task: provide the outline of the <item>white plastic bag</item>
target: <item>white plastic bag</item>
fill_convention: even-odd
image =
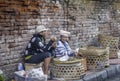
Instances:
[[[67,61],[69,58],[69,56],[67,55],[64,56],[59,58],[60,61]]]
[[[29,77],[42,79],[44,76],[44,74],[42,68],[41,67],[39,68],[31,69],[31,70],[27,72],[28,76]]]
[[[16,74],[23,77],[27,77],[26,71],[22,70],[20,71],[15,72],[15,74]]]
[[[116,53],[118,54],[118,58],[120,58],[120,50]]]
[[[35,68],[28,71],[23,71],[25,70],[15,72],[15,80],[18,81],[47,81],[47,75],[44,75],[42,68],[41,67],[39,68]]]

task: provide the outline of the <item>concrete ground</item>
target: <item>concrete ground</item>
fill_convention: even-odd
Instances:
[[[79,80],[47,80],[50,81],[120,81],[120,65],[111,65],[111,66],[100,71],[96,72],[88,71],[84,77],[85,78],[83,78]]]
[[[118,75],[117,75],[113,77],[109,78],[106,80],[104,81],[120,81],[120,74]]]
[[[100,71],[87,71],[86,74],[82,79],[78,80],[47,80],[50,81],[120,81],[120,59],[115,59],[117,60],[114,59],[112,60],[110,60],[110,64],[112,64],[110,66]]]

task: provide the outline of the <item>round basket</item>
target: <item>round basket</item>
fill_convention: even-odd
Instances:
[[[80,54],[85,55],[92,55],[99,56],[105,54],[109,51],[109,46],[108,48],[104,48],[100,47],[102,48],[98,47],[90,46],[88,47],[84,47],[79,49]]]
[[[119,37],[110,36],[104,35],[100,35],[102,34],[98,35],[99,37],[99,41],[101,45],[105,47],[109,46],[110,48],[110,58],[118,58],[117,53],[119,50],[118,45],[119,47]]]
[[[69,80],[67,79],[71,80],[76,79],[80,79],[83,74],[84,76],[85,71],[84,67],[81,62],[81,59],[77,59],[72,61],[66,61],[62,62],[57,59],[54,59],[53,66],[53,74],[55,78],[63,78]]]
[[[87,68],[93,70],[91,69],[95,70],[96,69],[97,70],[105,68],[104,67],[109,65],[109,46],[108,48],[94,47],[88,47],[85,49],[80,48],[79,52],[83,55],[82,56],[86,58],[87,62]]]
[[[116,47],[118,47],[119,41],[119,37],[109,36],[105,35],[101,35],[100,33],[99,38],[99,42],[105,47],[109,46],[113,48]]]

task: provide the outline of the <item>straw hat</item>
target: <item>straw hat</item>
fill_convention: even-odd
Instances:
[[[47,27],[46,29],[44,25],[41,25],[37,26],[37,27],[35,31],[36,33],[40,33],[40,32],[48,30]]]
[[[70,32],[62,30],[60,30],[60,35],[62,35],[68,37],[70,34]]]

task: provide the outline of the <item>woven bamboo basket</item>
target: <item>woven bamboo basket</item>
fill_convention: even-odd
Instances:
[[[67,80],[81,79],[79,78],[83,77],[81,76],[85,74],[85,69],[81,62],[81,59],[76,60],[72,61],[68,61],[62,62],[55,59],[54,58],[53,69],[53,74],[55,78],[63,78]]]
[[[89,55],[92,55],[99,56],[104,54],[109,51],[109,47],[105,47],[107,48],[100,47],[88,46],[89,47],[84,47],[79,49],[80,55],[82,52],[82,55],[87,55],[85,56]]]
[[[110,58],[118,58],[118,53],[119,49],[113,48],[111,48],[110,51]]]
[[[105,47],[110,46],[111,48],[118,47],[119,41],[119,37],[116,37],[103,35],[100,34],[98,37],[99,37],[99,42]]]
[[[42,65],[43,63],[36,64],[26,63],[25,64],[25,70],[27,70],[27,71],[31,69],[36,68],[42,67]]]
[[[105,47],[109,46],[110,48],[110,58],[118,58],[117,52],[119,51],[118,45],[119,43],[119,37],[116,37],[103,35],[100,34],[98,37],[99,37],[99,41],[102,46]]]
[[[109,66],[109,49],[107,48],[103,48],[93,47],[89,48],[91,47],[86,48],[85,46],[86,49],[80,48],[79,52],[81,53],[83,57],[86,57],[87,63],[87,69],[93,70],[97,69],[96,70],[102,69],[106,66]],[[93,55],[92,53],[93,51]]]

